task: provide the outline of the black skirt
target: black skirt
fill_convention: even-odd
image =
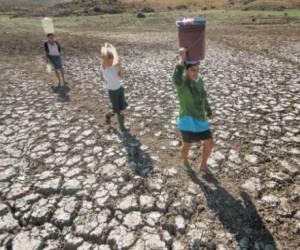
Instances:
[[[210,130],[206,130],[208,131],[201,132],[197,132],[181,131],[182,138],[184,143],[193,143],[202,141],[210,139],[213,139],[212,134]]]
[[[118,113],[121,111],[125,110],[128,105],[125,99],[124,88],[122,87],[116,90],[109,90],[109,96],[112,106],[113,112]]]

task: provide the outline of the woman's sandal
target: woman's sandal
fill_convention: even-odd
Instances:
[[[197,172],[197,174],[203,173],[207,173],[209,169],[207,165],[204,167],[200,167]]]
[[[188,172],[189,170],[186,164],[182,164],[181,166],[180,164],[180,169],[185,172]]]

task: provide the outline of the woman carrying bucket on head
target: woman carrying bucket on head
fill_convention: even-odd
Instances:
[[[66,84],[65,78],[64,75],[64,71],[61,58],[61,49],[60,45],[56,39],[55,39],[53,22],[51,18],[44,18],[42,21],[42,25],[46,34],[47,34],[47,40],[44,44],[45,54],[46,52],[47,70],[48,72],[51,71],[51,64],[54,69],[58,80],[59,82],[58,84],[60,87],[61,83]],[[49,62],[51,63],[50,68],[49,70]]]
[[[181,151],[182,164],[181,168],[185,171],[187,171],[189,166],[188,156],[192,143],[203,141],[203,146],[202,159],[198,171],[207,171],[207,162],[214,146],[213,138],[208,120],[212,118],[212,111],[208,102],[203,80],[199,75],[199,68],[200,60],[204,59],[205,37],[205,30],[206,20],[189,19],[177,22],[179,37],[179,43],[180,47],[179,54],[180,60],[175,69],[173,77],[173,81],[176,86],[180,104],[180,112],[178,122],[178,128],[181,132],[183,143]]]

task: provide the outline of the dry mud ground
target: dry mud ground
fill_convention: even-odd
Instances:
[[[171,76],[176,59],[176,33],[173,26],[173,22],[161,24],[141,21],[139,30],[133,30],[124,25],[114,29],[107,29],[105,24],[94,25],[88,20],[77,25],[61,26],[57,33],[64,49],[64,58],[68,88],[53,91],[56,81],[54,75],[46,75],[42,49],[43,32],[36,26],[30,26],[25,19],[1,19],[0,60],[0,249],[28,250],[35,249],[134,249],[139,250],[184,249],[248,249],[267,250],[278,249],[295,250],[300,248],[300,180],[299,176],[300,144],[299,126],[300,122],[300,62],[299,21],[274,18],[251,20],[247,18],[225,20],[210,23],[208,30],[208,47],[206,60],[202,63],[202,74],[205,79],[211,104],[216,114],[216,121],[213,126],[216,147],[210,161],[210,174],[197,176],[192,169],[187,175],[179,170],[180,137],[176,129],[177,99]],[[126,77],[126,93],[129,104],[126,123],[130,130],[126,135],[119,132],[115,123],[112,128],[105,127],[103,116],[110,106],[99,70],[99,46],[107,40],[117,45],[124,62]],[[192,167],[196,169],[201,148],[196,144],[191,155]]]

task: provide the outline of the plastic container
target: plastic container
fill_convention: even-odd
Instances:
[[[52,72],[52,68],[51,64],[47,63],[46,68],[46,72],[49,74],[53,73]]]
[[[178,42],[180,47],[184,47],[188,50],[187,57],[187,62],[190,63],[194,63],[204,59],[205,57],[205,31],[207,23],[207,21],[203,19],[197,18],[199,19],[193,19],[189,18],[191,19],[184,19],[176,22],[176,24],[178,32]]]
[[[101,49],[101,55],[103,56],[107,55],[108,52],[112,53],[114,56],[113,66],[114,65],[115,65],[119,63],[119,57],[116,49],[113,45],[109,43],[105,43],[105,44]]]
[[[55,33],[54,26],[52,18],[50,18],[46,17],[42,19],[42,26],[44,30],[45,33],[48,34],[53,34]]]

